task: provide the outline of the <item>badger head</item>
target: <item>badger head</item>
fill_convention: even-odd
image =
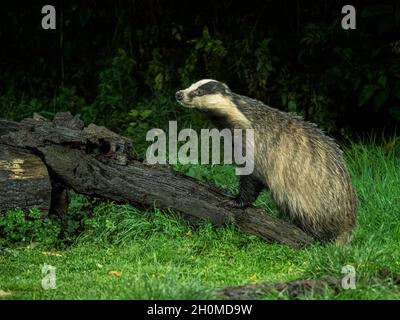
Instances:
[[[210,79],[205,79],[196,82],[186,89],[181,90],[176,92],[175,96],[178,102],[183,106],[189,108],[195,108],[204,112],[208,115],[217,127],[224,128],[230,127],[251,128],[251,124],[247,118],[242,113],[234,102],[232,98],[234,94],[232,93],[227,85],[218,81]]]
[[[219,106],[225,105],[230,102],[229,95],[231,92],[227,85],[218,81],[210,79],[204,79],[194,83],[186,89],[180,90],[176,92],[175,96],[177,100],[182,106],[190,108],[205,109],[218,109]]]

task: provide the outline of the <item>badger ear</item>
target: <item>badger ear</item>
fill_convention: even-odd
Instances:
[[[231,91],[229,87],[224,83],[221,84],[224,86],[226,93],[230,93]]]

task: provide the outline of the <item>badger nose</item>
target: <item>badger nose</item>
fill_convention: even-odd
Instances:
[[[175,95],[175,97],[178,101],[182,101],[184,97],[184,95],[182,91],[177,91]]]

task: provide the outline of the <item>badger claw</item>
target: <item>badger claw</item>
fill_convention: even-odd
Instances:
[[[251,204],[244,201],[238,197],[234,197],[222,201],[223,204],[226,204],[232,207],[237,208],[243,209],[251,206]]]

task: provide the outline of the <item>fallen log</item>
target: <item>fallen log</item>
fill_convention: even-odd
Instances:
[[[209,220],[214,226],[221,226],[232,221],[244,232],[255,235],[268,242],[280,242],[297,248],[311,243],[313,239],[297,227],[267,214],[264,210],[252,207],[244,209],[235,208],[226,203],[229,197],[209,185],[174,171],[169,166],[149,165],[133,157],[131,141],[103,127],[92,125],[85,127],[79,117],[73,117],[68,113],[58,113],[52,122],[36,115],[19,123],[0,119],[0,150],[2,154],[6,146],[25,150],[39,157],[48,170],[52,186],[52,206],[60,208],[67,199],[64,190],[70,188],[80,194],[143,207],[157,207],[163,209],[171,209],[190,222],[196,222],[203,219]],[[17,196],[8,200],[3,197],[1,201],[8,202],[7,207],[11,205],[20,206],[19,202],[14,202]],[[2,176],[0,194],[4,191],[9,181]],[[14,192],[24,192],[24,190],[14,190]]]
[[[216,297],[223,299],[236,300],[261,299],[267,294],[276,292],[280,294],[287,294],[290,299],[295,299],[309,293],[314,293],[319,294],[328,288],[338,291],[341,287],[341,278],[329,277],[321,277],[323,278],[304,280],[299,280],[284,282],[259,282],[237,286],[234,286],[215,290]]]
[[[214,293],[216,297],[221,299],[236,300],[261,299],[270,293],[287,294],[288,298],[293,299],[297,299],[309,293],[319,294],[323,293],[327,288],[333,290],[337,293],[344,289],[342,283],[343,277],[326,276],[315,279],[300,279],[292,281],[282,282],[269,282],[265,281],[257,282],[241,285],[215,289]],[[378,285],[383,285],[394,290],[398,290],[400,286],[400,273],[395,272],[387,267],[379,268],[374,274],[358,279],[357,277],[357,286],[361,286],[372,287]]]

